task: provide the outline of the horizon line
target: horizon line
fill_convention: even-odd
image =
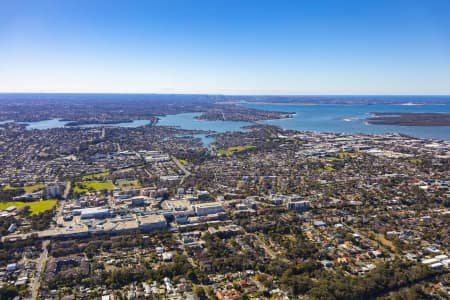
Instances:
[[[318,96],[364,96],[375,97],[379,96],[400,97],[410,96],[419,97],[450,97],[450,93],[448,94],[397,94],[399,93],[391,94],[358,94],[354,93],[344,94],[337,93],[323,94],[318,93],[292,94],[262,94],[258,93],[252,94],[240,94],[208,93],[198,92],[200,93],[192,92],[127,92],[99,91],[89,92],[85,91],[0,91],[0,95],[11,94],[64,94],[69,94],[112,95],[190,95],[213,96],[233,96],[237,97],[262,96],[285,97],[295,97]]]

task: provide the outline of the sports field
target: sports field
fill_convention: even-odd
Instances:
[[[15,206],[16,208],[20,208],[25,206],[29,206],[30,208],[31,215],[36,215],[51,209],[57,204],[57,200],[41,200],[43,201],[25,202],[0,202],[0,210],[6,209],[7,208],[11,206]]]

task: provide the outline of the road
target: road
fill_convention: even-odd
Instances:
[[[62,215],[64,204],[65,200],[61,200],[63,201],[59,201],[56,207],[56,210],[54,218],[55,224]],[[66,181],[63,197],[63,199],[67,199],[70,191],[71,189],[71,183],[70,181]],[[54,227],[53,224],[52,227]]]
[[[117,152],[121,152],[121,150],[122,152],[121,147],[119,143],[115,143],[115,144],[117,148]]]
[[[272,259],[278,258],[277,257],[276,253],[265,244],[257,234],[252,234],[256,239],[260,245]]]
[[[258,234],[253,234],[245,233],[253,236],[257,239],[256,240],[265,251],[270,257],[272,259],[279,259],[287,263],[290,263],[290,261],[286,258],[283,257],[279,254],[273,251],[261,238]]]
[[[172,159],[177,166],[177,167],[183,171],[184,175],[182,181],[181,179],[181,184],[184,183],[185,179],[192,174],[191,173],[191,172],[187,170],[179,160],[173,156],[171,156]]]
[[[47,245],[48,247],[49,241],[47,240],[42,243],[43,250],[40,256],[37,261],[36,266],[36,273],[33,279],[32,288],[31,286],[32,299],[38,299],[38,294],[40,286],[41,278],[42,273],[46,270],[43,269],[47,260],[48,256]]]
[[[68,199],[67,198],[71,189],[71,181],[66,181],[64,192],[63,197],[64,199]]]
[[[257,280],[253,278],[251,278],[250,281],[254,283],[258,288],[259,291],[264,291],[268,289],[262,284],[262,283]]]

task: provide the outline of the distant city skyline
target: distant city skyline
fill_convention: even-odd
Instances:
[[[205,0],[191,1],[172,0],[160,1],[70,1],[1,1],[0,6],[0,92],[151,93],[223,94],[240,95],[450,95],[450,1],[401,0],[358,1],[354,0],[292,1],[209,1]]]

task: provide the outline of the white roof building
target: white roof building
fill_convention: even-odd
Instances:
[[[217,213],[222,212],[224,211],[223,206],[218,202],[208,202],[206,203],[202,203],[194,205],[193,207],[196,214],[196,215],[200,216],[204,216],[209,214],[213,214]]]

